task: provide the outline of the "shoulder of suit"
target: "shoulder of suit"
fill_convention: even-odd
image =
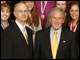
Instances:
[[[41,34],[39,33],[43,34],[48,33],[50,31],[50,27],[48,28],[46,28],[42,30],[40,30],[36,33],[38,33]]]
[[[27,30],[31,32],[32,34],[32,30],[28,27],[26,25]]]
[[[67,33],[65,34],[69,34],[72,35],[76,33],[72,32],[69,28],[63,28],[62,31],[63,32]]]
[[[12,24],[1,33],[9,33],[9,34],[13,32],[14,30],[14,23]]]

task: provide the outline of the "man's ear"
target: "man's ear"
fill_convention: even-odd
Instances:
[[[63,24],[65,21],[65,17],[63,20]]]
[[[51,17],[48,18],[48,19],[51,25]]]
[[[13,13],[16,18],[16,15],[15,10]]]

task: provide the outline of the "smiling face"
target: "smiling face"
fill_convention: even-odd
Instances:
[[[10,8],[9,10],[8,6],[1,6],[1,20],[4,21],[8,21],[8,19],[10,16]]]
[[[64,12],[66,9],[66,1],[57,1],[56,3],[56,7],[61,8]]]
[[[56,30],[57,30],[61,27],[64,22],[64,14],[62,12],[58,11],[54,11],[53,10],[52,15],[50,19],[50,23],[51,21],[52,27]]]
[[[19,3],[14,9],[14,14],[17,20],[21,22],[26,22],[26,21],[28,17],[28,9],[24,3]]]
[[[26,5],[30,11],[31,11],[34,6],[34,2],[32,1],[28,1],[27,0]]]
[[[70,8],[69,12],[72,19],[73,20],[78,20],[79,18],[79,6],[78,5],[74,5]]]

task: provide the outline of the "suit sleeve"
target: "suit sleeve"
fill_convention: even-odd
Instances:
[[[9,35],[10,33],[3,32],[2,34],[1,32],[1,59],[11,59],[12,57],[12,44],[11,35]]]
[[[40,57],[40,41],[38,33],[36,33],[35,43],[34,50],[34,59],[39,59]]]

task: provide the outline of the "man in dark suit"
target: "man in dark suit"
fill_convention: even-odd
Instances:
[[[34,58],[37,59],[76,59],[78,55],[78,49],[77,46],[78,48],[76,41],[75,34],[68,29],[63,27],[62,26],[64,22],[64,17],[65,19],[64,15],[65,16],[63,11],[61,9],[57,8],[53,8],[50,13],[49,16],[49,20],[51,24],[51,27],[48,28],[43,30],[36,33],[35,47]],[[54,50],[55,48],[55,52]],[[56,32],[58,33],[55,33]]]
[[[14,14],[16,18],[15,23],[14,23],[3,32],[1,34],[1,59],[32,59],[33,57],[33,46],[32,35],[32,31],[27,27],[26,26],[26,21],[28,17],[28,10],[26,6],[23,2],[20,2],[16,4],[14,8]],[[24,32],[23,31],[24,28]],[[25,32],[25,34],[23,33]]]

